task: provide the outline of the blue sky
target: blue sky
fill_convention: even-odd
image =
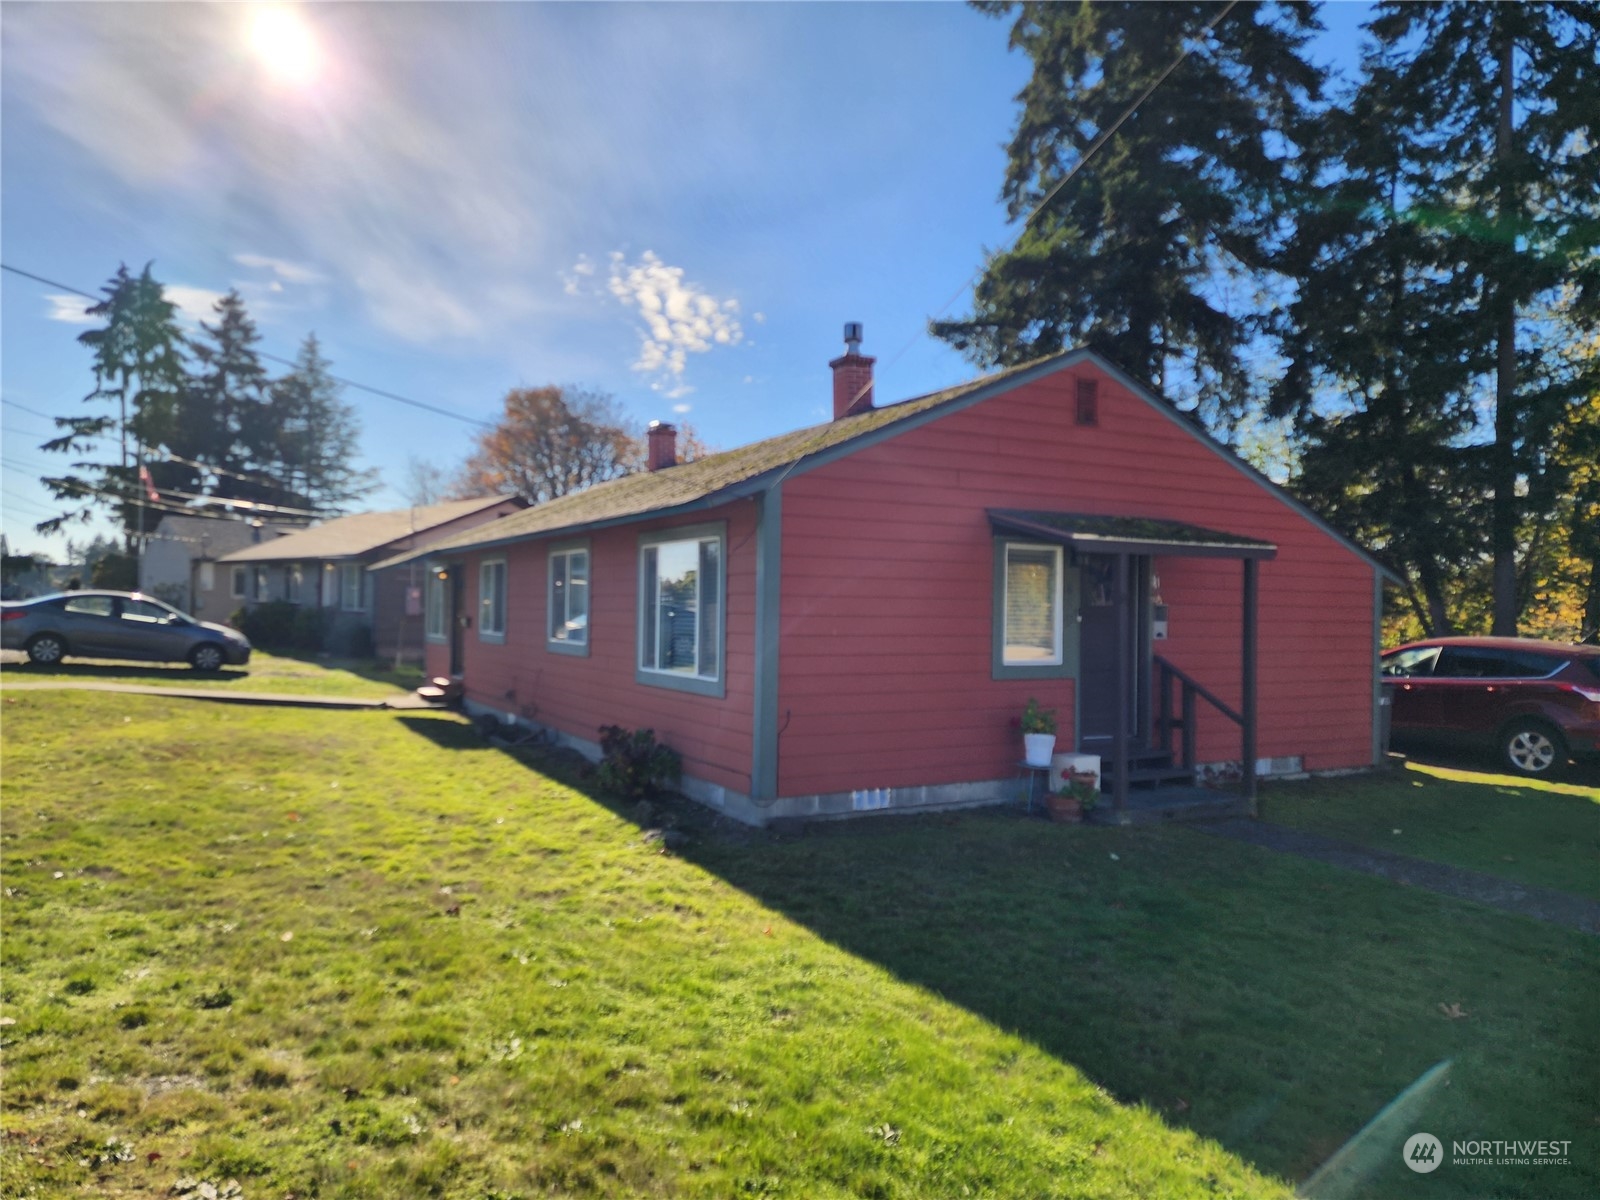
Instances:
[[[230,286],[243,292],[269,352],[289,358],[313,330],[340,375],[487,421],[511,386],[574,382],[613,393],[633,420],[685,420],[719,449],[825,419],[832,399],[827,361],[841,351],[841,324],[862,320],[883,403],[970,378],[972,367],[925,332],[930,316],[965,312],[965,288],[983,253],[1010,237],[998,196],[1025,58],[1006,49],[1008,25],[958,4],[426,4],[252,5],[6,3],[0,34],[0,249],[7,264],[95,292],[121,262],[153,271],[193,317]],[[53,432],[41,415],[81,414],[91,382],[79,301],[9,273],[0,277],[0,387],[3,405],[0,513],[12,549],[61,555],[65,540],[33,534],[33,523],[56,510],[36,478],[64,461],[35,448]],[[364,459],[385,481],[370,507],[398,507],[410,457],[455,469],[470,450],[473,426],[347,390],[361,421]],[[1364,4],[1325,8],[1321,58],[1347,65]]]

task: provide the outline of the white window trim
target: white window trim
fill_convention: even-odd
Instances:
[[[588,657],[593,606],[592,559],[589,543],[574,544],[558,544],[550,550],[547,561],[547,598],[545,622],[546,648],[552,653]],[[555,566],[558,559],[570,559],[581,554],[585,561],[585,584],[589,593],[588,621],[584,627],[582,640],[555,638],[551,632],[556,604],[555,581]],[[569,582],[569,596],[571,573],[569,564],[566,576]],[[570,614],[570,605],[566,606],[563,616]]]
[[[997,539],[995,557],[993,678],[1015,678],[1060,677],[1076,673],[1075,642],[1068,643],[1073,634],[1065,615],[1076,590],[1068,585],[1065,549],[1057,544],[1011,539]],[[1054,657],[1013,660],[1007,656],[1008,639],[1007,630],[1010,552],[1014,549],[1051,552],[1055,557],[1054,618],[1052,634],[1055,648]]]
[[[509,596],[509,576],[506,557],[483,559],[479,565],[478,618],[478,635],[480,641],[499,644],[506,640],[507,612]],[[491,598],[488,594],[493,585],[488,582],[497,566],[501,583],[499,595]],[[498,619],[498,625],[491,625],[489,619],[491,611]]]
[[[368,590],[364,567],[359,563],[345,563],[339,565],[336,578],[340,611],[346,612],[361,613],[367,611],[368,597]],[[348,601],[346,581],[353,577],[356,581],[356,603],[352,606]]]
[[[642,684],[722,698],[726,695],[726,621],[728,564],[726,522],[664,529],[640,535],[636,560],[638,565],[636,627],[635,679]],[[647,550],[671,543],[717,540],[719,569],[717,582],[716,627],[711,636],[716,638],[718,670],[715,676],[693,675],[645,667],[645,618],[647,606],[656,602],[655,595],[646,596],[648,582],[645,577],[645,554]]]

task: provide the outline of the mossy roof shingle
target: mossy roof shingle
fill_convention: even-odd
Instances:
[[[654,472],[642,472],[605,482],[430,544],[426,552],[432,554],[572,531],[600,524],[667,514],[691,504],[712,503],[725,494],[730,499],[741,493],[741,485],[756,485],[765,477],[814,456],[949,403],[1038,365],[1031,363],[995,373],[952,388],[792,432]],[[411,552],[375,565],[378,569],[419,555]]]

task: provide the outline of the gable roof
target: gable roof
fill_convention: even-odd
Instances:
[[[1000,371],[954,387],[785,434],[654,472],[641,472],[603,483],[502,518],[490,527],[476,527],[377,563],[373,570],[444,552],[495,547],[526,539],[573,533],[694,511],[766,491],[791,474],[809,470],[913,428],[1047,376],[1086,363],[1094,365],[1278,499],[1358,555],[1386,579],[1399,583],[1401,577],[1210,435],[1185,413],[1093,352],[1081,347]]]
[[[166,514],[149,536],[151,541],[168,541],[188,544],[191,548],[191,557],[196,559],[215,558],[244,547],[267,542],[303,529],[304,525],[291,525],[276,522],[214,516],[196,516]]]
[[[356,514],[338,518],[287,535],[267,543],[253,545],[224,556],[220,561],[232,563],[246,562],[354,558],[514,499],[506,495],[455,501],[414,508]]]

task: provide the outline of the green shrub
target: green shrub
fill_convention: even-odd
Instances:
[[[291,647],[298,607],[287,601],[277,600],[259,604],[243,613],[239,628],[255,647],[276,650],[286,649]]]
[[[652,729],[629,731],[614,725],[600,726],[602,758],[597,780],[605,790],[622,799],[629,800],[645,799],[663,789],[675,786],[681,778],[681,756],[674,750],[657,742]]]
[[[294,650],[312,653],[322,651],[327,625],[322,610],[312,607],[298,609],[295,615],[291,635],[291,645]]]

